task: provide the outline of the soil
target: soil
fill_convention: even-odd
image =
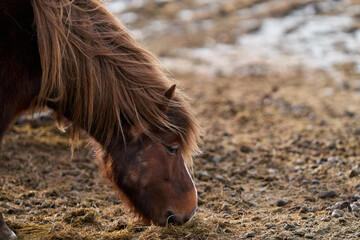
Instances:
[[[0,155],[0,210],[10,228],[17,234],[19,239],[243,239],[360,239],[360,93],[356,84],[360,76],[353,63],[343,62],[330,70],[293,67],[280,72],[276,68],[276,62],[272,65],[257,63],[257,69],[266,66],[266,71],[254,71],[253,67],[245,68],[246,74],[215,75],[176,71],[173,77],[179,80],[179,87],[190,96],[192,106],[204,130],[202,154],[194,158],[193,174],[199,197],[199,207],[193,219],[184,225],[162,227],[142,225],[127,209],[105,179],[101,176],[86,137],[80,138],[73,156],[71,156],[69,135],[58,130],[51,119],[44,117],[32,120],[23,118],[15,123],[3,138]],[[173,42],[179,32],[168,32],[162,40],[169,50],[159,43],[159,35],[146,37],[142,40],[158,55],[165,59],[178,57],[172,48],[176,49],[205,46],[207,37],[219,36],[227,28],[218,26],[215,31],[201,36],[194,40],[194,36],[176,28],[184,37],[179,41]],[[168,1],[151,1],[146,7],[130,10],[138,15],[138,20],[129,26],[135,29],[146,26],[146,18],[155,21],[159,18],[171,21],[174,14],[182,9],[195,8],[198,1],[178,1],[172,4]],[[213,11],[203,17],[233,29],[233,22],[225,23],[232,12],[251,7],[263,1],[228,1],[225,10]],[[303,6],[293,3],[269,8],[268,12],[261,12],[258,18],[282,17]],[[330,71],[335,71],[342,76],[341,82],[335,81]],[[232,44],[229,36],[216,40]],[[191,62],[196,65],[196,59],[187,59]],[[330,1],[307,1],[311,3]],[[172,64],[170,70],[178,68]],[[329,14],[339,14],[330,10]],[[233,34],[246,34],[239,31]]]

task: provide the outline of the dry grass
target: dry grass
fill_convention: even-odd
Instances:
[[[51,121],[39,124],[26,122],[12,127],[4,138],[0,158],[0,211],[4,212],[6,221],[21,239],[237,239],[245,238],[266,239],[303,239],[306,233],[316,239],[357,239],[360,235],[359,212],[344,211],[344,216],[339,218],[330,217],[330,207],[337,202],[355,202],[354,196],[360,193],[360,175],[351,176],[352,170],[360,171],[360,127],[360,95],[355,83],[359,77],[353,65],[345,63],[337,67],[345,77],[345,85],[336,85],[326,72],[318,72],[308,75],[295,69],[280,75],[273,75],[268,72],[258,76],[208,79],[204,77],[190,75],[182,76],[180,85],[193,99],[193,107],[205,131],[204,142],[204,153],[194,160],[194,178],[198,189],[199,207],[196,216],[184,226],[155,227],[141,225],[126,209],[118,197],[101,177],[86,139],[82,138],[72,160],[70,152],[69,135],[58,132]],[[158,53],[168,56],[175,54],[172,50],[180,46],[201,46],[208,36],[219,36],[233,26],[238,19],[231,14],[221,17],[215,14],[219,21],[210,32],[187,32],[184,26],[177,33],[164,31],[149,37],[150,46]],[[173,14],[180,9],[192,7],[193,1],[179,1],[173,6],[155,8],[154,4],[136,12],[144,11],[135,26],[145,26],[147,19],[161,18],[175,21]],[[280,1],[264,17],[285,13],[293,9],[299,1]],[[227,1],[226,11],[235,11],[242,8],[237,4],[255,4],[255,1]],[[336,190],[336,196],[329,198],[320,198],[320,193]],[[278,200],[285,200],[285,205],[278,204]],[[226,41],[230,43],[233,36],[229,35]],[[326,90],[332,89],[330,95]]]

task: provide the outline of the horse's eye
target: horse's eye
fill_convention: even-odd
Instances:
[[[180,144],[176,144],[176,145],[169,146],[165,146],[166,149],[168,153],[172,154],[176,154],[178,151]]]

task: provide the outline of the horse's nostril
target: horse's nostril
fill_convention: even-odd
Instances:
[[[166,213],[166,218],[168,218],[173,215],[175,214],[171,211],[169,209]]]
[[[170,224],[176,225],[179,224],[179,223],[176,218],[175,216],[171,216],[167,219],[167,223]]]
[[[167,224],[173,224],[175,225],[180,224],[180,223],[177,216],[173,212],[168,210],[166,213],[166,220]]]

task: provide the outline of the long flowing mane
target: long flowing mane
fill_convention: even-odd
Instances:
[[[72,137],[76,136],[81,128],[92,129],[94,133],[101,136],[102,141],[106,145],[115,137],[124,137],[123,127],[125,123],[131,126],[137,125],[144,132],[151,136],[150,132],[145,125],[150,124],[158,128],[170,130],[182,137],[182,152],[185,159],[190,159],[190,155],[198,151],[199,127],[182,93],[178,91],[175,97],[170,103],[168,112],[166,115],[162,109],[170,101],[163,96],[171,84],[158,60],[150,53],[136,43],[119,21],[96,0],[32,0],[42,71],[41,90],[33,106],[33,110],[50,103],[55,105],[57,121],[61,123],[67,110],[71,112],[69,119],[72,123]]]

